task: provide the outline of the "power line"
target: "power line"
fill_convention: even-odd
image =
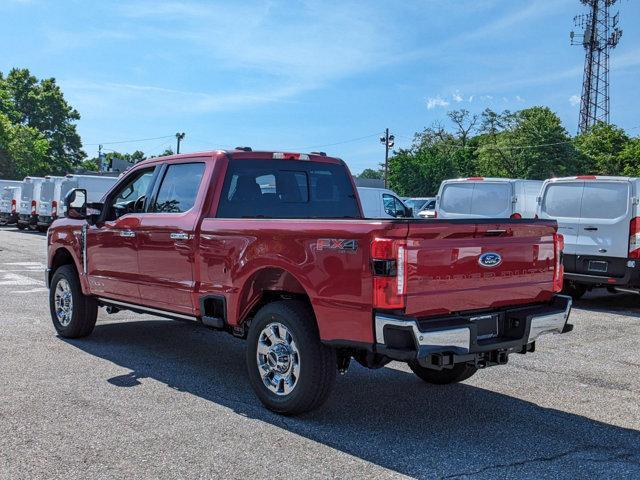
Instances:
[[[148,141],[155,140],[163,139],[173,137],[175,137],[175,134],[163,136],[147,138],[130,140],[119,141],[105,142],[96,143],[82,144],[85,146],[89,146],[110,145],[119,144],[132,143]]]

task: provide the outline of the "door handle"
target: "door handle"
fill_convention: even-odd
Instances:
[[[136,236],[136,234],[134,231],[128,230],[124,230],[120,232],[120,236],[123,237],[128,238],[132,238]]]
[[[596,231],[599,229],[596,227],[585,227],[584,230],[589,231]]]
[[[174,232],[170,234],[170,238],[173,240],[187,240],[189,239],[189,235],[188,233],[180,232]]]

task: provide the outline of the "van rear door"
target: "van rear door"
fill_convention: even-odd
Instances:
[[[438,208],[438,218],[509,218],[513,212],[513,203],[514,195],[512,183],[507,181],[498,181],[483,180],[479,181],[471,181],[451,182],[444,185],[440,197]]]
[[[580,227],[580,212],[584,185],[584,181],[572,180],[564,181],[548,182],[542,196],[542,200],[540,210],[540,218],[545,219],[553,219],[557,220],[558,226],[558,232],[564,236],[564,253],[567,255],[576,255],[577,251],[579,229]],[[565,264],[569,271],[574,271],[574,266]]]
[[[615,181],[594,180],[585,182],[582,198],[580,221],[576,250],[577,255],[617,257],[626,259],[628,255],[629,226],[632,214],[632,195],[630,182],[625,180]],[[604,271],[600,273],[606,274],[608,272]]]

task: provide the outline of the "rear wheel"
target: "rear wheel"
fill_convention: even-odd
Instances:
[[[18,222],[17,227],[20,230],[25,230],[27,227],[27,225],[19,223]]]
[[[317,408],[325,402],[329,395],[335,382],[337,366],[335,350],[321,343],[315,319],[308,306],[302,302],[288,300],[270,303],[259,310],[252,322],[248,333],[246,359],[250,383],[261,402],[269,409],[275,412],[287,415],[300,414]]]
[[[579,284],[571,281],[564,281],[562,293],[571,296],[574,300],[578,300],[587,292],[587,286],[583,284]]]
[[[414,373],[425,382],[432,384],[446,384],[457,383],[466,380],[476,373],[477,369],[475,366],[466,364],[458,364],[449,369],[436,370],[424,367],[416,362],[409,362],[409,366]]]
[[[55,271],[50,285],[49,298],[51,315],[54,326],[59,335],[66,338],[76,338],[90,335],[96,323],[98,306],[96,300],[83,294],[76,272],[72,265],[63,265]]]

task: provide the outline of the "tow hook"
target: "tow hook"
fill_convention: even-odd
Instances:
[[[349,355],[338,355],[337,358],[337,364],[338,372],[342,375],[346,374],[350,365],[351,360],[351,356]]]
[[[107,314],[114,314],[119,312],[120,311],[119,308],[109,305],[105,307]]]

